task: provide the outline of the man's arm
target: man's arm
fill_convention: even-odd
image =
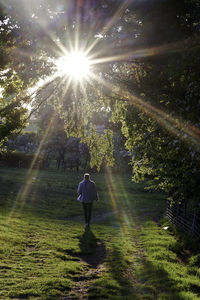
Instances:
[[[82,187],[81,183],[79,183],[77,191],[77,192],[79,196],[82,192]]]

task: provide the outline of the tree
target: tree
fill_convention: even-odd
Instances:
[[[155,57],[140,58],[139,60],[132,62],[132,72],[130,72],[130,67],[119,64],[116,65],[118,83],[122,82],[128,91],[127,98],[135,104],[131,107],[126,105],[116,110],[115,120],[122,119],[122,130],[126,138],[126,144],[127,148],[132,154],[132,162],[134,173],[133,180],[142,180],[148,176],[152,181],[152,186],[167,191],[171,201],[180,203],[189,199],[198,201],[199,189],[200,162],[199,157],[199,136],[198,132],[199,124],[199,114],[200,110],[199,101],[200,92],[199,87],[198,64],[199,66],[198,48],[197,44],[199,40],[197,26],[199,23],[194,15],[194,4],[188,1],[184,9],[178,12],[174,9],[174,18],[182,20],[174,28],[176,28],[174,37],[179,40],[184,37],[189,39],[184,41],[178,53],[168,52],[160,55],[160,51],[164,48],[158,48],[159,52]],[[164,41],[158,34],[158,38],[162,43],[167,39],[166,34],[170,33],[165,27],[166,32]],[[163,30],[163,14],[161,14],[162,21],[159,19]],[[132,96],[134,92],[135,97]]]
[[[34,110],[47,101],[61,118],[68,136],[72,135],[79,138],[89,146],[91,153],[91,165],[100,167],[103,160],[113,164],[113,140],[112,126],[109,124],[102,134],[97,133],[94,115],[103,109],[111,114],[110,120],[121,123],[127,149],[132,155],[132,163],[134,170],[134,179],[142,179],[148,175],[154,182],[154,186],[166,190],[173,201],[180,201],[189,197],[189,191],[193,189],[195,200],[198,194],[199,154],[199,80],[198,71],[199,59],[197,54],[199,50],[199,0],[157,1],[85,1],[40,1],[40,6],[32,0],[27,8],[22,0],[14,4],[7,0],[7,6],[2,7],[1,41],[2,50],[6,55],[3,64],[3,72],[12,72],[11,81],[13,87],[20,81],[19,93],[11,97],[10,90],[5,88],[10,78],[3,76],[4,99],[1,113],[8,111],[2,118],[6,129],[10,113],[9,107],[14,107],[22,118],[22,104],[31,101],[28,88],[34,85],[39,79],[51,76],[51,79],[35,92],[36,103]],[[64,53],[63,49],[69,49],[71,43],[76,43],[81,47],[90,48],[89,53],[93,57],[95,62],[92,66],[93,78],[82,86],[80,82],[71,84],[60,75],[56,75],[55,60]],[[18,126],[14,125],[7,133],[1,135],[3,139]],[[5,47],[2,41],[6,40]],[[49,125],[53,123],[51,118]]]

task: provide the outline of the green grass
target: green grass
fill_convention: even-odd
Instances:
[[[183,242],[179,241],[170,229],[164,230],[165,224],[160,221],[165,209],[165,195],[157,193],[151,193],[144,190],[145,183],[135,184],[131,182],[131,176],[112,174],[92,174],[92,178],[97,184],[100,201],[94,204],[93,214],[94,218],[91,230],[85,232],[81,205],[77,200],[77,185],[82,179],[82,174],[74,172],[39,171],[34,170],[30,173],[24,169],[14,169],[0,168],[0,175],[1,192],[0,197],[0,299],[63,299],[69,297],[68,299],[125,299],[129,300],[136,299],[200,299],[200,257],[197,252],[188,250]],[[83,291],[80,296],[80,285]]]

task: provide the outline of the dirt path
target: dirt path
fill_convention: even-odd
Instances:
[[[103,241],[97,240],[96,246],[91,254],[82,254],[78,257],[83,264],[85,265],[84,270],[80,276],[75,279],[75,283],[70,293],[61,299],[65,300],[84,300],[88,299],[88,290],[94,283],[98,278],[102,276],[102,274],[105,270],[105,266],[104,264],[106,257],[106,249]],[[144,292],[138,288],[142,282],[138,281],[138,280],[135,276],[133,269],[134,269],[134,264],[142,264],[142,261],[146,258],[145,252],[138,238],[138,234],[140,230],[139,226],[135,224],[134,228],[135,232],[132,237],[132,242],[136,251],[135,250],[133,261],[134,259],[134,263],[132,264],[124,271],[124,277],[130,280],[134,286],[135,290],[138,294],[142,294]],[[100,214],[93,216],[92,223],[101,223],[105,221],[107,217],[118,214],[114,210],[106,213]],[[83,221],[83,216],[79,216],[72,218],[75,221]],[[144,215],[146,215],[146,211],[144,211]]]
[[[107,217],[117,214],[116,213],[115,211],[111,211],[109,212],[98,214],[94,214],[92,217],[92,223],[101,223],[105,221]],[[77,215],[79,216],[69,217],[67,220],[73,221],[84,222],[84,216],[82,215]]]
[[[101,241],[97,241],[96,247],[95,247],[94,251],[90,254],[82,254],[79,256],[80,262],[81,262],[85,265],[84,270],[80,276],[76,278],[76,282],[75,282],[74,286],[68,295],[63,298],[63,300],[83,300],[88,299],[87,294],[88,296],[88,289],[93,283],[95,281],[100,277],[105,268],[103,264],[105,260],[106,256],[106,251],[104,243]],[[90,234],[89,231],[88,234]]]
[[[105,269],[104,263],[106,256],[106,250],[105,246],[103,242],[99,240],[97,240],[95,247],[92,253],[88,254],[81,254],[79,257],[80,261],[85,265],[84,270],[80,276],[76,278],[74,286],[68,295],[62,298],[64,300],[83,300],[88,299],[88,290],[90,286],[92,286],[95,281],[101,276]],[[93,215],[92,219],[92,223],[101,223],[105,221],[107,217],[115,214],[115,211],[111,211],[105,213]],[[74,221],[83,222],[83,216],[76,216],[69,219]],[[90,229],[88,229],[88,233],[86,229],[86,235],[91,233]]]

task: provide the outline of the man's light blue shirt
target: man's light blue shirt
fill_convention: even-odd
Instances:
[[[77,200],[84,203],[90,203],[95,200],[98,200],[96,188],[96,186],[94,182],[87,179],[85,179],[79,183],[78,189],[77,191],[79,196]]]

